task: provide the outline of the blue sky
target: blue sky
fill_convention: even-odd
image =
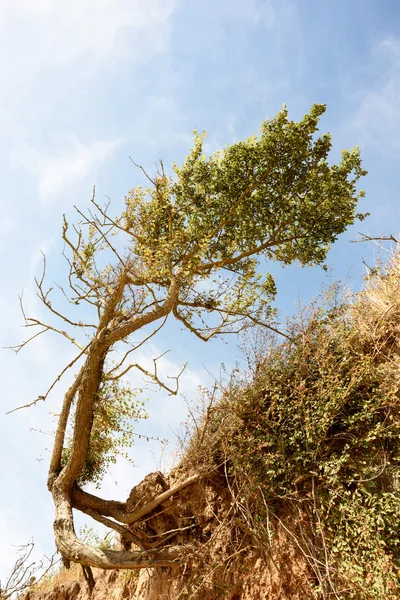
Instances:
[[[300,118],[315,101],[329,105],[320,128],[333,134],[332,160],[337,159],[341,149],[359,145],[369,174],[362,184],[368,194],[359,209],[372,215],[342,236],[328,256],[331,277],[345,279],[357,290],[362,282],[362,258],[372,264],[378,251],[374,245],[350,244],[358,232],[399,234],[398,168],[400,155],[400,4],[392,0],[338,0],[329,3],[318,0],[90,0],[61,3],[54,0],[3,0],[0,7],[0,120],[3,142],[0,149],[0,164],[1,330],[2,347],[16,343],[24,337],[17,296],[23,288],[29,312],[42,314],[32,286],[33,277],[39,273],[41,250],[47,254],[51,278],[60,281],[65,272],[61,257],[61,213],[73,219],[73,205],[87,206],[95,184],[99,201],[109,195],[117,213],[126,192],[142,180],[127,157],[131,156],[151,171],[156,160],[162,158],[166,166],[183,160],[190,146],[193,129],[208,130],[207,147],[209,152],[257,132],[264,117],[271,117],[286,103],[292,118]],[[63,386],[43,406],[5,416],[6,410],[33,399],[46,388],[72,352],[61,341],[49,336],[26,348],[16,357],[3,349],[0,365],[3,387],[0,435],[3,480],[0,492],[0,579],[12,562],[12,546],[34,537],[40,551],[52,551],[52,504],[45,483],[51,437],[29,429],[52,429]],[[170,348],[164,371],[178,369],[182,361],[190,360],[182,389],[193,399],[198,384],[210,381],[206,369],[218,376],[222,360],[230,367],[240,355],[233,341],[205,346],[180,333],[172,324],[144,353],[143,360]],[[275,265],[270,268],[278,283],[278,304],[285,313],[293,313],[297,301],[307,302],[327,279],[320,269],[281,268]],[[104,495],[124,498],[128,489],[159,462],[156,445],[138,443],[135,468],[123,463],[105,480]],[[152,394],[149,409],[154,421],[139,426],[141,432],[171,437],[187,413],[182,399]]]

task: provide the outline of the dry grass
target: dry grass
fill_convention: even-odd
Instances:
[[[30,588],[30,592],[37,594],[45,594],[57,587],[63,586],[67,586],[71,583],[77,581],[84,581],[81,566],[75,563],[69,570],[62,567],[53,574],[49,575],[41,580]]]
[[[392,254],[386,265],[379,265],[366,279],[364,290],[357,295],[350,311],[350,317],[360,338],[369,343],[374,351],[385,356],[389,355],[392,360],[397,359],[400,352],[400,250]]]

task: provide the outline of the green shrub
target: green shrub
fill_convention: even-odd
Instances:
[[[367,283],[365,290],[355,298],[338,302],[336,290],[327,295],[320,306],[313,307],[290,325],[291,342],[271,345],[266,356],[252,365],[254,376],[251,380],[236,374],[217,405],[207,417],[207,433],[201,432],[202,452],[215,463],[224,463],[239,501],[251,511],[262,532],[267,518],[274,517],[276,523],[290,516],[291,532],[310,564],[310,597],[368,600],[400,598],[400,451],[400,403],[399,399],[400,379],[400,259],[396,254],[387,269],[379,269]],[[200,443],[199,435],[191,451]]]

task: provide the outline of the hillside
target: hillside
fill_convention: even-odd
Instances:
[[[158,536],[189,548],[184,562],[171,569],[113,572],[93,571],[96,582],[92,595],[93,600],[156,600],[201,599],[254,600],[326,598],[368,600],[400,598],[400,455],[399,451],[400,417],[399,387],[400,333],[400,254],[394,255],[387,267],[375,269],[368,277],[363,291],[351,299],[333,289],[289,324],[290,342],[251,343],[249,372],[233,374],[229,383],[210,395],[208,407],[187,448],[183,461],[167,476],[154,472],[132,491],[127,503],[153,497],[196,473],[201,478],[161,504],[132,532],[141,536]],[[82,600],[88,597],[88,589],[78,566],[32,588],[23,600]]]

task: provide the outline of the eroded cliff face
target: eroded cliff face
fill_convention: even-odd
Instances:
[[[94,569],[95,586],[90,600],[173,600],[184,599],[213,600],[219,598],[230,600],[267,600],[278,599],[303,600],[309,596],[310,591],[307,581],[307,563],[285,530],[284,524],[273,531],[268,544],[253,537],[256,530],[253,526],[251,513],[246,514],[227,483],[224,473],[216,471],[183,491],[177,496],[169,499],[155,510],[141,527],[140,535],[170,538],[172,543],[185,545],[188,549],[176,567],[147,570],[111,572]],[[76,565],[68,571],[63,571],[45,584],[39,585],[25,595],[24,600],[87,600],[91,597],[80,567]],[[132,490],[129,501],[133,506],[179,482],[180,478],[187,477],[189,473],[176,470],[167,479],[160,473],[151,474],[138,486]]]

